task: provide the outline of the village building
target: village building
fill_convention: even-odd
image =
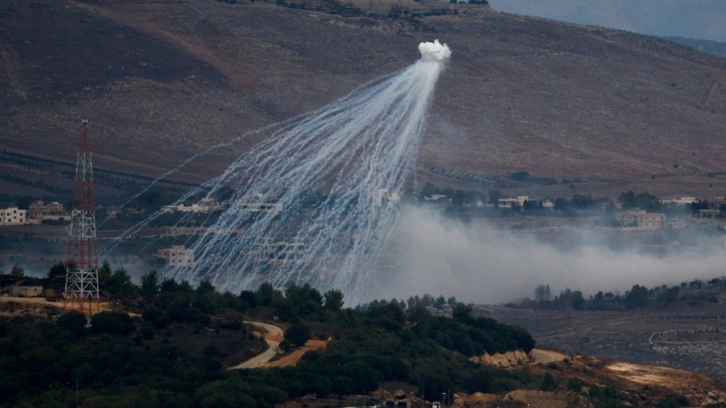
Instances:
[[[699,200],[692,196],[681,196],[680,198],[676,198],[667,200],[661,200],[661,203],[666,204],[671,204],[684,206],[699,202]]]
[[[0,209],[0,225],[22,225],[26,223],[26,216],[27,210],[21,209],[14,206],[3,209]]]
[[[220,208],[220,205],[214,200],[209,199],[205,199],[198,203],[194,203],[189,205],[182,204],[178,205],[170,205],[162,206],[162,211],[166,212],[197,213],[206,213]]]
[[[510,209],[514,207],[514,206],[518,206],[520,209],[523,208],[525,202],[529,200],[529,196],[525,195],[519,195],[514,198],[509,197],[505,198],[498,198],[498,207],[501,209]]]
[[[386,189],[378,189],[374,198],[374,205],[377,207],[385,207],[390,208],[400,203],[401,199],[400,194],[390,191]]]
[[[644,210],[628,210],[617,214],[617,220],[620,226],[626,228],[635,228],[643,230],[655,230],[660,229],[663,227],[665,219],[665,214],[661,213],[649,213]]]
[[[70,220],[71,216],[70,213],[65,210],[64,204],[56,201],[46,203],[42,200],[37,200],[29,205],[27,212],[27,220],[28,222],[48,220]]]
[[[176,245],[169,248],[161,248],[156,251],[156,256],[167,261],[168,266],[175,267],[194,267],[196,264],[195,256],[193,250],[180,245]]]

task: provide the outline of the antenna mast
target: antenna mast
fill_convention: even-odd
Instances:
[[[68,250],[68,258],[66,264],[67,271],[64,295],[64,310],[72,309],[79,310],[88,317],[100,311],[98,275],[98,256],[96,234],[95,209],[91,150],[87,137],[87,128],[88,120],[83,120],[83,131],[82,140],[78,148],[75,179],[73,190],[73,206],[70,223],[68,230],[70,237],[67,244]]]

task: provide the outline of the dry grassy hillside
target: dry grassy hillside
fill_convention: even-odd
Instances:
[[[454,55],[440,83],[419,162],[418,179],[483,191],[492,188],[536,194],[545,187],[513,183],[507,175],[520,169],[540,177],[585,181],[575,184],[563,183],[546,187],[552,194],[573,192],[616,193],[631,187],[665,195],[688,193],[703,196],[722,195],[726,182],[724,135],[726,131],[726,62],[663,40],[621,32],[498,13],[483,5],[451,5],[447,2],[397,3],[417,13],[447,9],[447,14],[415,18],[350,17],[245,0],[232,5],[210,0],[109,1],[6,0],[0,3],[0,112],[3,125],[0,189],[33,193],[70,191],[73,156],[82,118],[89,118],[101,194],[122,196],[134,188],[123,181],[137,176],[154,177],[205,148],[251,130],[320,107],[377,76],[403,67],[418,59],[417,43],[437,38],[449,44]],[[212,176],[256,140],[251,137],[231,148],[194,162],[176,178],[195,182]],[[363,12],[385,15],[385,1],[355,2]]]

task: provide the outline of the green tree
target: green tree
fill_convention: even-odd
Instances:
[[[159,293],[158,274],[156,270],[153,270],[142,276],[141,281],[140,294],[144,297],[148,299],[153,299]]]
[[[583,295],[581,291],[577,290],[571,293],[571,297],[570,299],[572,308],[576,310],[582,310],[583,307],[585,303],[585,300]]]
[[[540,390],[545,391],[552,391],[556,390],[559,385],[559,384],[555,379],[550,373],[546,373],[542,381],[542,383],[540,387]]]
[[[635,284],[625,297],[624,301],[626,306],[631,309],[635,309],[644,307],[647,303],[648,299],[648,288]]]
[[[112,274],[110,276],[105,273],[103,280],[101,277],[101,273],[99,270],[99,286],[107,291],[112,295],[118,298],[126,298],[132,296],[137,288],[132,284],[131,279],[127,272],[124,268],[119,268]]]
[[[282,295],[280,291],[274,289],[274,287],[270,283],[266,282],[259,286],[256,292],[257,296],[257,303],[263,306],[269,306],[275,298],[282,297]]]
[[[11,270],[10,275],[17,278],[24,277],[24,268],[17,264],[13,266]]]
[[[551,290],[549,285],[538,285],[536,289],[535,290],[535,300],[539,302],[544,301],[549,301],[551,298]]]
[[[56,323],[59,328],[67,330],[73,333],[74,335],[79,336],[85,333],[86,328],[85,327],[87,320],[85,315],[80,312],[76,311],[70,311],[61,315],[56,322]]]
[[[324,308],[328,310],[337,311],[341,309],[344,305],[343,294],[340,290],[332,289],[324,293]]]
[[[128,314],[121,312],[109,311],[105,311],[96,314],[91,317],[91,332],[95,334],[103,333],[114,334],[127,335],[135,330],[135,325],[131,318]]]
[[[296,324],[293,325],[285,331],[284,341],[286,348],[297,347],[303,346],[310,338],[311,334],[311,331],[309,327],[303,324]]]
[[[67,272],[65,264],[61,261],[59,261],[51,267],[48,273],[47,277],[50,279],[58,279],[65,278]]]

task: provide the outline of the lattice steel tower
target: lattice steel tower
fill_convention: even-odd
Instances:
[[[98,254],[96,236],[95,207],[91,150],[87,137],[87,120],[83,120],[83,131],[82,140],[78,148],[75,179],[73,189],[73,206],[70,225],[68,229],[70,236],[68,243],[68,258],[66,264],[67,269],[64,296],[64,309],[71,309],[78,310],[89,316],[99,311]]]

